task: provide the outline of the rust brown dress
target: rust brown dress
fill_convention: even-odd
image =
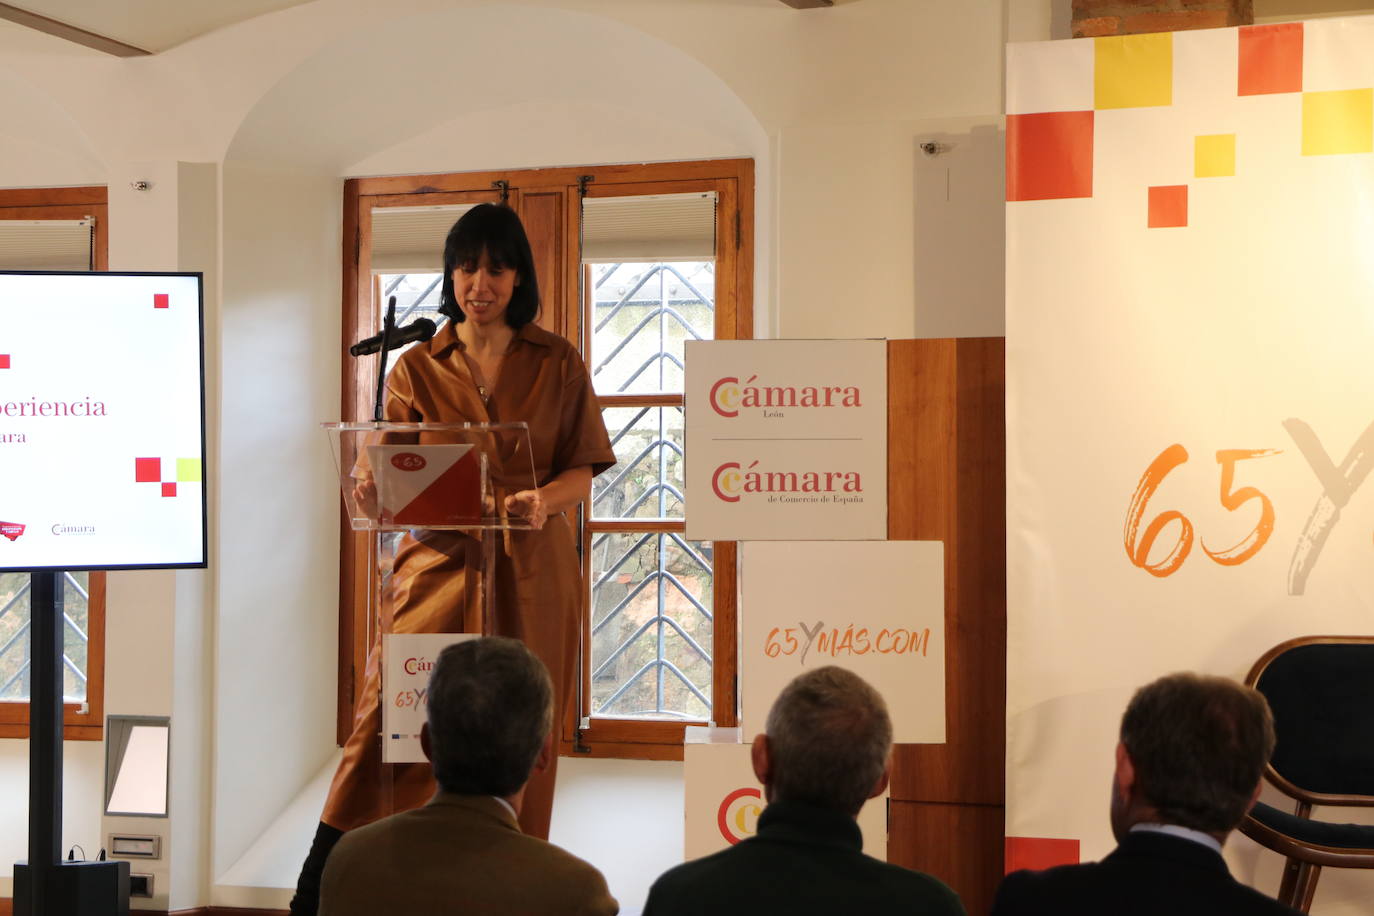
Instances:
[[[430,341],[405,352],[389,376],[385,416],[390,420],[410,422],[528,422],[536,482],[542,486],[567,469],[590,465],[595,476],[616,461],[584,363],[569,341],[529,323],[517,331],[488,402],[484,405],[464,359],[454,324],[450,322]],[[579,596],[582,585],[573,526],[566,515],[551,515],[540,531],[515,531],[497,541],[498,558],[494,594],[494,634],[519,638],[548,666],[555,688],[555,734],[559,734],[574,684]],[[353,726],[321,817],[326,824],[345,831],[427,802],[436,790],[429,764],[382,765],[379,732],[380,645],[375,641],[369,652],[364,683],[358,695]],[[480,574],[480,541],[456,532],[428,532],[417,540],[407,535],[398,549],[387,602],[393,633],[461,632],[464,612],[478,590],[467,588],[467,576]],[[556,754],[550,767],[527,785],[520,821],[524,833],[547,839],[557,761]]]

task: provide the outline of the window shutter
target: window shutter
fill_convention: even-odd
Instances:
[[[92,244],[94,218],[80,220],[22,220],[0,219],[0,269],[17,270],[62,270],[83,271],[92,270]]]

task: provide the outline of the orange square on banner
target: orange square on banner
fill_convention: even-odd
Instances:
[[[1093,111],[1072,111],[1013,115],[1007,117],[1006,164],[1007,201],[1018,201],[1091,197],[1093,188]]]
[[[1187,227],[1187,202],[1188,188],[1185,184],[1177,186],[1154,186],[1148,188],[1148,228]]]
[[[1004,850],[1005,856],[1005,874],[1024,869],[1041,870],[1065,864],[1078,864],[1080,860],[1080,840],[1068,839],[1025,837],[1006,837]]]
[[[1303,66],[1303,23],[1283,23],[1271,25],[1241,27],[1238,31],[1238,96],[1298,92],[1302,90]]]

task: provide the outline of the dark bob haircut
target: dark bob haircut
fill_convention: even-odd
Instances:
[[[528,239],[517,214],[505,205],[482,203],[467,211],[451,228],[445,240],[442,289],[439,312],[456,322],[463,322],[465,318],[455,299],[452,276],[455,269],[464,266],[473,269],[485,251],[495,267],[516,270],[519,280],[505,314],[505,320],[510,327],[518,329],[533,320],[539,312],[540,300],[533,258]]]

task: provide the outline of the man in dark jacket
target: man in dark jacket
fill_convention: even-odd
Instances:
[[[1007,876],[1000,887],[992,910],[993,916],[1105,914],[1116,916],[1219,916],[1286,916],[1296,912],[1232,878],[1221,855],[1222,845],[1258,797],[1262,773],[1275,744],[1272,720],[1266,701],[1258,692],[1227,679],[1182,673],[1162,678],[1138,690],[1123,714],[1112,789],[1111,822],[1119,846],[1100,862],[1056,867],[1042,872],[1019,871]]]
[[[865,801],[882,793],[890,777],[892,730],[884,699],[856,674],[837,667],[823,667],[798,676],[783,691],[769,712],[765,734],[756,736],[751,750],[754,772],[764,786],[768,805],[758,820],[757,835],[716,854],[677,866],[660,877],[651,888],[643,916],[668,916],[785,913],[789,916],[838,913],[961,916],[965,912],[956,894],[937,879],[865,856],[856,816]]]

